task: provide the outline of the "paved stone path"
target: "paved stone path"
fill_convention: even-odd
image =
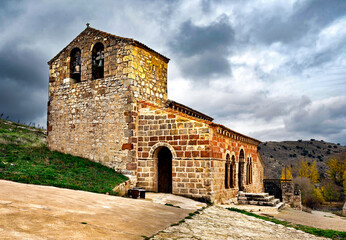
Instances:
[[[276,224],[235,212],[230,211],[220,206],[212,206],[204,210],[201,214],[196,215],[191,219],[186,219],[185,222],[177,226],[170,227],[164,230],[152,238],[156,240],[161,239],[167,240],[171,239],[188,240],[186,239],[211,240],[209,239],[218,240],[243,239],[264,239],[268,240],[271,239],[275,240],[279,239],[281,240],[285,239],[289,240],[298,239],[325,239],[327,238],[322,238],[300,231],[277,224]]]

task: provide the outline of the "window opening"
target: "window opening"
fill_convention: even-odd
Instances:
[[[102,43],[96,43],[94,47],[93,46],[92,57],[92,79],[96,79],[103,78],[104,76],[104,47]]]
[[[226,158],[225,169],[225,187],[226,189],[230,188],[230,158],[228,154],[227,154]]]
[[[70,58],[71,56],[70,64],[70,77],[76,81],[74,82],[80,82],[81,80],[81,50],[78,48],[74,48],[71,52]]]
[[[235,158],[233,155],[232,158],[230,166],[230,187],[233,188],[235,187]]]

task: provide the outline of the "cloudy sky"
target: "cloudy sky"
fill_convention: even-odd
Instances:
[[[320,139],[346,145],[346,0],[271,0],[213,1],[203,0],[197,1],[177,0],[171,1],[137,0],[112,1],[16,0],[9,1],[0,0],[0,112],[16,121],[33,122],[45,125],[46,115],[48,76],[48,61],[54,56],[85,28],[87,21],[93,27],[117,35],[136,39],[170,58],[168,74],[168,95],[170,99],[180,102],[214,117],[216,122],[263,141],[274,140]]]

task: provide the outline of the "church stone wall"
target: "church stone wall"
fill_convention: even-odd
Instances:
[[[126,157],[127,153],[122,150],[123,143],[127,143],[128,136],[126,120],[124,115],[127,98],[121,90],[123,87],[121,81],[110,77],[109,79],[95,80],[91,82],[86,81],[76,84],[63,84],[56,87],[49,105],[48,128],[48,141],[50,149],[74,155],[82,156],[120,170],[126,170]]]
[[[168,61],[157,55],[152,53],[147,50],[140,48],[136,46],[128,46],[131,47],[131,57],[129,60],[128,64],[131,68],[127,70],[130,71],[129,78],[134,80],[132,89],[134,96],[137,100],[143,100],[154,103],[158,105],[163,106],[167,99],[167,63]]]
[[[211,199],[210,193],[211,189],[211,176],[210,170],[211,164],[210,137],[209,126],[207,122],[202,120],[197,119],[170,109],[160,108],[151,104],[141,102],[139,111],[138,132],[138,180],[137,185],[145,188],[150,191],[157,191],[157,162],[156,151],[164,146],[169,147],[173,155],[172,167],[173,179],[173,193],[190,197],[197,198]]]
[[[53,59],[49,63],[50,68],[49,75],[49,96],[47,125],[48,135],[47,140],[50,149],[84,157],[104,164],[126,174],[133,174],[133,170],[130,166],[135,156],[135,151],[129,141],[133,133],[131,125],[134,120],[131,116],[134,109],[135,101],[130,90],[132,82],[126,69],[129,67],[128,56],[131,56],[131,48],[124,39],[111,37],[103,32],[88,28],[75,39]],[[100,41],[104,46],[104,78],[93,80],[92,75],[92,50],[94,45]],[[81,50],[81,83],[71,79],[70,58],[70,52],[77,47]]]
[[[217,202],[226,203],[230,199],[235,198],[239,190],[239,156],[241,148],[244,152],[244,160],[242,172],[242,182],[244,187],[244,191],[249,192],[263,192],[263,166],[257,156],[257,143],[234,132],[228,132],[219,127],[214,125],[212,128],[212,138],[211,145],[213,161],[212,162],[212,180],[213,178],[212,187],[212,192],[214,197],[214,201]],[[234,177],[234,186],[226,189],[225,182],[225,167],[227,156],[228,154],[231,160],[234,155],[235,162]],[[251,156],[252,162],[252,182],[247,184],[247,171],[246,167]]]
[[[217,203],[227,202],[231,198],[235,198],[238,191],[238,173],[239,153],[242,148],[245,153],[245,162],[244,166],[246,167],[247,160],[251,155],[252,161],[252,184],[245,184],[246,174],[246,169],[244,167],[243,178],[245,190],[249,192],[263,192],[263,187],[259,179],[263,179],[263,167],[257,158],[257,144],[253,142],[247,142],[247,138],[234,134],[233,138],[217,133],[217,129],[211,122],[198,119],[192,117],[168,108],[160,108],[152,104],[142,102],[139,109],[138,124],[138,172],[137,185],[151,191],[157,191],[158,183],[157,157],[154,153],[162,147],[169,147],[173,155],[172,167],[173,177],[173,193],[176,194],[194,198],[203,199]],[[235,156],[235,186],[228,189],[225,188],[225,166],[227,153]]]

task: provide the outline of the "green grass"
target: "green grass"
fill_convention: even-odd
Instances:
[[[0,119],[0,179],[4,179],[18,182],[53,186],[99,193],[108,193],[113,195],[117,194],[112,189],[122,182],[127,180],[127,177],[117,173],[113,170],[98,163],[93,162],[83,158],[48,150],[45,140],[45,135],[43,130],[33,128],[5,121]]]
[[[166,206],[177,207],[175,208],[180,208],[180,206],[176,206],[172,204],[168,203],[165,203]]]
[[[193,217],[194,216],[198,214],[200,214],[200,212],[201,212],[207,207],[201,207],[203,208],[198,209],[194,212],[188,214],[188,216],[187,216],[183,219],[178,222],[179,223],[174,223],[169,226],[177,226],[185,222],[185,219],[192,219]]]
[[[311,227],[298,224],[293,224],[289,222],[276,219],[272,217],[263,216],[259,215],[239,209],[235,208],[227,208],[228,210],[233,211],[258,218],[264,220],[283,225],[287,227],[291,227],[314,235],[319,236],[325,237],[333,239],[346,239],[346,232],[331,230],[326,230],[318,228]]]

